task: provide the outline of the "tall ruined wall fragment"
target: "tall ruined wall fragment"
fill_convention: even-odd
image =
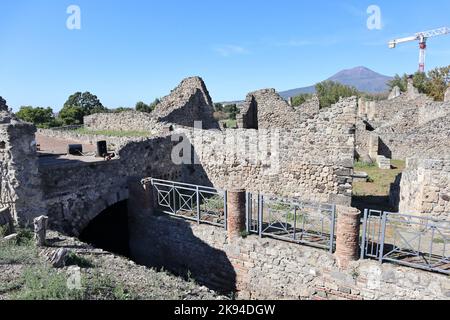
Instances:
[[[238,115],[238,127],[246,129],[276,129],[274,128],[292,129],[297,128],[302,119],[299,113],[292,107],[280,96],[276,93],[275,89],[262,89],[248,94],[240,115]]]
[[[0,198],[1,205],[10,207],[15,220],[22,225],[32,223],[33,218],[46,213],[45,206],[42,201],[41,181],[38,172],[38,162],[36,150],[35,136],[36,128],[32,125],[18,120],[14,115],[9,112],[5,101],[0,96],[0,173],[1,177]]]
[[[195,121],[202,121],[204,129],[219,129],[219,125],[213,116],[214,110],[213,103],[205,84],[200,77],[192,77],[183,80],[180,85],[173,90],[169,95],[163,98],[154,111],[153,115],[157,120],[162,122],[173,123],[177,125],[184,126],[193,127]]]
[[[399,211],[405,214],[416,215],[446,220],[450,219],[450,158],[438,160],[410,158],[407,161],[407,166],[400,179],[399,184],[399,195],[391,193],[392,203],[398,206]]]
[[[213,116],[214,110],[213,103],[205,84],[201,78],[197,77],[191,77],[183,80],[168,96],[164,97],[151,114],[132,111],[120,113],[107,113],[90,115],[84,118],[84,125],[91,130],[140,131],[150,132],[154,134],[161,131],[164,123],[168,123],[181,126],[193,127],[195,121],[201,121],[204,129],[220,129],[219,125]]]

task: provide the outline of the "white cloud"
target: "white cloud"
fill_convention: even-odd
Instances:
[[[239,55],[248,54],[249,52],[247,49],[241,46],[235,45],[222,45],[224,46],[219,46],[214,48],[214,52],[215,51],[224,57],[228,57],[234,55]]]

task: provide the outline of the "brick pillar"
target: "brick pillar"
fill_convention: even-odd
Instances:
[[[246,194],[245,190],[229,190],[227,193],[227,229],[229,238],[239,237],[246,228]]]
[[[360,211],[357,209],[349,207],[338,207],[337,210],[338,218],[336,236],[337,234],[336,245],[336,250],[335,255],[340,268],[346,268],[351,261],[355,261],[359,259],[359,255],[360,217]]]

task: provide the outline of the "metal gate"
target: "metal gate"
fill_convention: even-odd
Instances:
[[[366,209],[363,216],[362,225],[361,258],[371,258],[376,259],[381,263],[386,261],[417,268],[449,274],[450,274],[450,248],[449,244],[450,232],[450,221],[417,216]]]
[[[257,234],[261,237],[265,236],[273,238],[312,246],[325,249],[333,253],[335,246],[335,240],[336,210],[335,205],[309,202],[302,202],[261,195],[254,195],[247,192],[247,232]]]

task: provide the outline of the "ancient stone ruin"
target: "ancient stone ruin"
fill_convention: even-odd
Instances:
[[[351,207],[355,158],[374,162],[388,171],[391,167],[391,159],[408,159],[407,169],[391,188],[391,203],[401,211],[448,220],[450,198],[448,153],[450,149],[449,128],[450,106],[448,102],[435,102],[418,92],[410,83],[406,94],[394,89],[388,100],[375,102],[354,97],[345,98],[328,108],[320,109],[318,97],[314,96],[295,109],[271,88],[248,93],[237,118],[238,129],[221,129],[213,114],[213,102],[202,78],[192,77],[184,80],[149,114],[134,112],[95,114],[85,118],[85,127],[93,132],[104,130],[147,132],[143,137],[115,137],[84,134],[69,130],[38,130],[39,138],[62,142],[74,141],[91,145],[100,140],[107,140],[112,159],[97,158],[92,155],[74,156],[56,153],[46,154],[36,149],[36,127],[18,120],[9,112],[4,100],[0,98],[0,119],[1,203],[9,209],[0,211],[0,223],[5,224],[4,212],[23,225],[41,216],[48,217],[49,228],[77,237],[106,209],[124,201],[128,202],[129,244],[132,259],[147,266],[168,268],[180,275],[188,269],[198,281],[218,290],[237,293],[239,298],[347,299],[418,298],[445,298],[448,293],[447,276],[369,260],[359,260],[364,243],[361,239],[361,211]],[[292,236],[295,244],[261,236],[269,221],[258,220],[259,236],[247,236],[244,231],[264,210],[263,201],[254,207],[250,195],[262,200],[263,196],[287,200],[274,211],[294,202],[297,210],[313,210],[320,215],[332,211],[329,251],[298,245],[303,239]],[[155,202],[164,200],[168,193],[155,195],[152,183],[144,183],[148,178],[161,179],[167,183],[187,183],[199,187],[225,191],[225,228],[214,228],[197,221],[156,214]],[[274,223],[281,231],[297,230],[297,211],[294,220],[287,214]],[[181,208],[195,198],[182,198]],[[303,230],[312,222],[303,217]],[[410,287],[404,286],[404,282],[415,283]],[[313,241],[322,240],[317,233]],[[178,204],[167,203],[168,209]]]

